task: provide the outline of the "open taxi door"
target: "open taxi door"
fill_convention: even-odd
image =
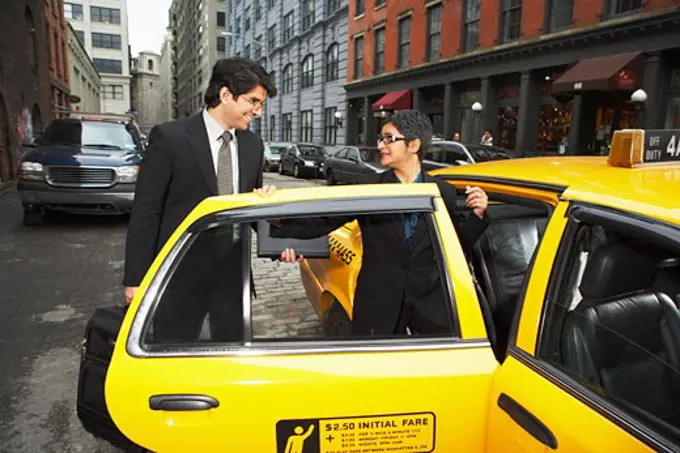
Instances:
[[[494,375],[490,397],[485,451],[540,452],[629,452],[676,451],[678,446],[650,427],[651,416],[616,394],[642,386],[654,386],[654,376],[643,368],[633,370],[638,382],[623,383],[623,367],[607,369],[601,384],[595,384],[597,379],[588,380],[579,368],[564,358],[578,356],[581,352],[572,345],[584,342],[577,334],[584,331],[598,332],[592,336],[604,344],[616,337],[615,350],[634,350],[636,356],[649,355],[648,363],[652,361],[651,353],[643,350],[616,331],[600,324],[597,316],[588,317],[575,309],[585,296],[579,293],[584,273],[588,273],[587,261],[602,243],[615,242],[617,236],[599,236],[603,225],[619,233],[626,232],[636,239],[660,238],[667,243],[680,236],[680,229],[671,224],[641,217],[641,213],[625,212],[607,207],[607,197],[582,199],[577,189],[564,188],[527,275],[512,329],[506,358]],[[607,165],[629,170],[646,162],[661,165],[680,159],[680,152],[675,156],[675,144],[680,138],[680,131],[654,131],[626,130],[616,132]],[[623,297],[624,302],[611,308],[617,316],[634,306]],[[573,361],[577,363],[594,363],[594,357],[584,354]],[[614,259],[609,255],[599,270],[613,265]],[[596,287],[607,287],[607,283],[590,276]],[[626,274],[609,274],[611,280],[626,279]],[[669,432],[678,431],[670,422],[658,422],[667,427]],[[573,329],[574,325],[585,326],[583,330]],[[680,371],[676,368],[671,372],[678,375]]]
[[[266,199],[250,193],[206,200],[186,219],[162,250],[144,280],[121,329],[106,382],[106,402],[115,424],[134,442],[154,452],[279,452],[283,453],[394,452],[483,452],[488,407],[486,403],[492,375],[498,366],[489,343],[472,279],[453,225],[435,184],[381,185],[280,190]],[[343,215],[382,215],[419,212],[424,216],[437,260],[452,332],[446,335],[332,339],[324,337],[262,340],[253,336],[252,301],[250,283],[251,224],[289,217],[309,217]],[[156,337],[163,329],[155,322],[178,301],[169,297],[175,276],[184,273],[193,279],[213,271],[191,255],[197,244],[205,244],[230,256],[241,256],[241,262],[226,262],[225,271],[240,274],[241,291],[228,293],[228,300],[239,306],[240,319],[226,318],[224,322],[238,332],[205,322],[198,337],[169,341]],[[177,324],[177,331],[164,331],[170,338],[191,323],[192,313],[182,311],[186,324]],[[210,282],[219,287],[227,277]],[[239,255],[230,255],[236,247],[244,252]],[[185,273],[187,261],[193,272]]]

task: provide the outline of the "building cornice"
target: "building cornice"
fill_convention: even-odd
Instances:
[[[387,83],[397,83],[416,78],[425,78],[437,74],[450,74],[452,82],[457,79],[456,72],[474,67],[487,67],[510,61],[533,57],[558,53],[570,50],[586,48],[590,45],[606,42],[625,41],[635,37],[643,37],[651,32],[670,31],[677,32],[680,22],[680,7],[657,14],[641,14],[608,21],[585,29],[572,29],[548,34],[535,39],[501,45],[491,48],[462,54],[455,57],[417,66],[351,82],[343,86],[349,92],[379,87]],[[669,47],[677,46],[677,42],[668,42]]]

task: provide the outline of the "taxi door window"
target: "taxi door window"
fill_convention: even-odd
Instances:
[[[142,336],[145,347],[150,350],[172,346],[189,347],[216,344],[243,345],[251,341],[326,341],[335,339],[400,338],[419,336],[456,338],[460,336],[455,316],[454,298],[432,212],[391,212],[384,214],[346,215],[326,218],[282,219],[278,229],[270,226],[266,244],[259,244],[253,223],[221,224],[193,234],[173,268],[166,276]],[[289,238],[296,238],[298,251],[310,255],[302,263],[282,263],[278,259]],[[371,243],[368,257],[363,256],[366,236]],[[272,219],[259,219],[257,225]],[[327,234],[327,242],[319,242]]]
[[[162,345],[179,344],[202,344],[215,342],[243,344],[244,339],[244,329],[242,305],[244,282],[247,275],[244,258],[248,250],[245,240],[248,225],[224,224],[197,233],[185,248],[166,282],[146,328],[144,343],[150,347]]]
[[[636,423],[676,443],[680,441],[680,299],[680,228],[664,225],[665,238],[660,239],[642,230],[627,228],[625,223],[599,222],[595,220],[570,222],[555,265],[561,272],[554,271],[544,313],[545,319],[538,346],[538,358],[560,369],[582,393],[585,389],[586,401],[602,400],[625,414]],[[659,222],[650,218],[649,223],[658,226]]]

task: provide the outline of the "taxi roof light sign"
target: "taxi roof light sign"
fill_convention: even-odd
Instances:
[[[680,130],[657,130],[625,129],[615,131],[608,160],[610,166],[630,168],[645,164],[659,164],[680,163]]]

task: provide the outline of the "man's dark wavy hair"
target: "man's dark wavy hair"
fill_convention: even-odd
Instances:
[[[208,87],[204,96],[204,101],[207,107],[216,107],[220,102],[220,91],[224,86],[231,92],[235,99],[260,85],[264,87],[269,97],[272,98],[276,96],[277,90],[269,74],[263,66],[256,62],[251,60],[239,57],[222,59],[214,65]]]
[[[418,110],[403,110],[396,112],[388,118],[385,124],[392,124],[405,138],[409,142],[419,138],[421,145],[418,154],[420,161],[430,148],[433,134],[433,126],[428,116]]]

